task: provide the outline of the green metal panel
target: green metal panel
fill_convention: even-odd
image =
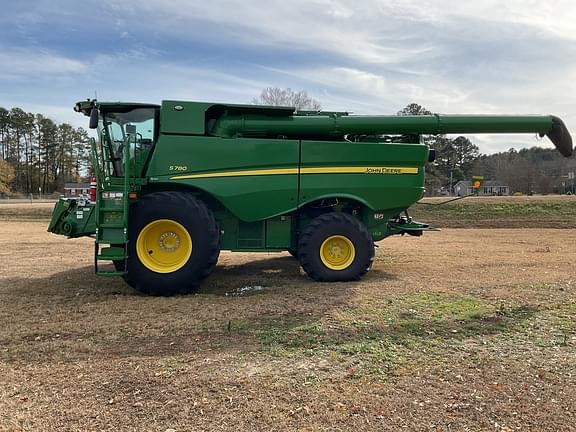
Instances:
[[[203,135],[205,130],[205,118],[204,113],[213,103],[174,101],[167,100],[162,102],[160,115],[161,119],[161,133],[170,134],[193,135]]]
[[[239,221],[238,228],[237,248],[240,249],[244,248],[249,249],[257,249],[265,247],[265,222],[261,221],[255,222],[247,222]]]
[[[266,247],[272,249],[289,249],[291,246],[291,222],[292,218],[289,216],[282,216],[273,218],[266,221]]]
[[[232,250],[237,247],[238,229],[239,219],[236,217],[226,209],[220,209],[213,212],[221,233],[220,244],[222,250]]]
[[[212,119],[218,118],[223,115],[233,115],[241,113],[263,114],[269,117],[289,116],[294,112],[294,108],[288,107],[277,107],[253,105],[222,104],[214,103],[196,102],[167,100],[162,102],[161,115],[161,133],[168,134],[195,135],[203,135],[205,132],[205,125]]]
[[[104,227],[100,226],[97,230],[97,237],[98,243],[113,244],[124,244],[126,241],[126,229],[123,227]]]
[[[189,137],[161,135],[155,151],[149,165],[148,173],[151,183],[174,183],[191,186],[207,192],[218,200],[236,216],[245,221],[261,220],[291,211],[297,207],[299,146],[299,141],[292,140],[248,139],[227,139],[207,137]]]
[[[382,210],[396,208],[406,208],[422,197],[424,189],[424,166],[428,156],[428,146],[417,144],[381,143],[307,141],[302,141],[300,192],[300,205],[329,196],[338,196],[353,197],[364,203],[374,210]]]
[[[362,221],[366,226],[374,241],[379,241],[389,236],[390,232],[388,224],[389,220],[402,212],[406,208],[398,208],[387,210],[377,212],[371,211],[364,211],[362,214]]]
[[[96,229],[95,213],[95,205],[90,203],[80,206],[78,200],[65,198],[61,198],[55,205],[49,226],[47,231],[57,234],[65,235],[72,238],[91,235],[95,233]]]

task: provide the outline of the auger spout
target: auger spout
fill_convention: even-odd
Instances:
[[[528,115],[524,116],[514,115],[444,115],[402,116],[364,116],[342,115],[320,115],[296,115],[271,117],[262,115],[224,115],[215,122],[209,133],[216,136],[229,137],[237,136],[256,137],[270,136],[309,137],[333,139],[349,135],[381,135],[392,134],[397,135],[491,133],[536,133],[542,136],[548,136],[561,154],[567,157],[572,155],[572,140],[569,132],[560,118],[553,116]]]

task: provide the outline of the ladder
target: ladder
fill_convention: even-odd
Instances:
[[[103,276],[123,276],[127,274],[128,245],[129,240],[128,229],[129,193],[138,188],[132,167],[135,157],[135,151],[131,159],[130,149],[133,144],[135,150],[135,133],[127,136],[122,146],[123,163],[118,164],[118,159],[112,153],[108,147],[104,145],[106,138],[103,130],[99,138],[100,148],[92,138],[92,150],[94,171],[97,183],[97,192],[95,214],[96,228],[95,251],[95,274]],[[102,262],[115,262],[114,270],[103,269],[98,265]],[[123,177],[114,176],[113,164],[123,168]]]

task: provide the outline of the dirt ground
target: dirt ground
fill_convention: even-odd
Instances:
[[[322,284],[309,281],[289,254],[222,254],[217,269],[196,296],[157,298],[140,296],[119,279],[94,276],[92,239],[69,240],[46,233],[46,221],[13,221],[7,216],[0,224],[0,431],[94,431],[98,430],[167,431],[377,430],[444,431],[576,431],[576,229],[448,229],[418,237],[394,237],[379,243],[374,268],[362,282]]]

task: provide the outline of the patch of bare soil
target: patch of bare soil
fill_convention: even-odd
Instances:
[[[359,283],[316,284],[305,277],[296,260],[287,254],[235,254],[223,252],[218,267],[195,296],[167,298],[143,297],[125,285],[121,279],[97,277],[93,274],[93,239],[68,240],[46,232],[46,223],[0,221],[0,431],[126,430],[130,431],[299,430],[310,431],[373,430],[566,431],[576,429],[576,342],[574,318],[576,311],[576,230],[533,229],[527,230],[463,229],[429,233],[420,238],[396,237],[380,242],[373,270]]]

